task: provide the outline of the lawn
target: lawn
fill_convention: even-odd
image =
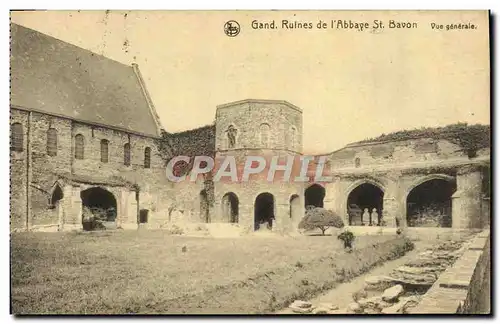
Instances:
[[[65,313],[80,314],[139,313],[202,312],[218,311],[208,304],[206,310],[200,300],[218,291],[227,296],[234,293],[242,285],[254,284],[254,291],[260,292],[265,287],[260,287],[258,278],[272,274],[276,280],[293,282],[293,276],[310,263],[314,269],[328,257],[330,261],[336,256],[354,257],[357,250],[362,251],[365,247],[373,248],[378,243],[382,244],[395,237],[386,235],[358,237],[354,253],[347,254],[335,236],[281,237],[202,238],[169,235],[162,231],[119,231],[95,233],[12,233],[11,238],[11,256],[12,312],[16,314]]]

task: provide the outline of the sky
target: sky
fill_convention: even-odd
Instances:
[[[318,154],[334,151],[349,143],[399,130],[440,126],[460,122],[490,124],[489,53],[488,16],[487,11],[424,12],[352,11],[60,11],[25,11],[11,13],[11,21],[92,51],[128,65],[134,62],[138,64],[163,126],[168,132],[177,132],[213,123],[217,105],[250,98],[285,100],[303,109],[303,145],[305,154]],[[312,23],[315,28],[320,20],[330,26],[332,20],[356,23],[366,22],[371,26],[365,30],[328,28],[324,29],[282,28],[281,21]],[[242,31],[235,37],[225,35],[223,26],[227,20],[237,20]],[[418,27],[410,29],[389,28],[389,20],[416,23]],[[253,20],[264,23],[274,21],[278,29],[252,29]],[[446,30],[447,24],[475,24],[476,29]],[[383,21],[384,28],[373,29],[374,20]],[[431,24],[444,25],[442,30],[433,29]]]

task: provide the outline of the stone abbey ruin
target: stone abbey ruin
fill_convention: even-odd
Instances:
[[[162,127],[137,65],[128,66],[30,29],[11,24],[11,97],[10,114],[11,136],[10,170],[11,184],[11,231],[61,231],[94,229],[86,220],[98,210],[107,226],[126,229],[145,228],[162,228],[176,222],[195,223],[229,223],[254,231],[266,222],[273,232],[288,233],[296,230],[307,206],[325,207],[344,217],[344,223],[354,226],[482,228],[489,227],[490,187],[490,126],[457,124],[441,128],[399,132],[352,144],[336,151],[321,155],[327,157],[326,170],[333,180],[326,183],[269,182],[262,178],[240,183],[214,181],[209,174],[193,182],[170,182],[165,175],[165,165],[177,155],[222,157],[232,155],[239,161],[250,155],[288,157],[302,155],[302,109],[286,101],[249,99],[217,106],[214,124],[179,133],[168,133]],[[189,174],[191,168],[188,163],[181,171]]]

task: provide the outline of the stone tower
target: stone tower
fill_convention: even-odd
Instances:
[[[278,159],[278,165],[285,165],[288,158],[293,157],[296,164],[302,152],[302,113],[301,109],[285,101],[248,99],[218,106],[216,116],[216,158],[220,159],[226,156],[234,156],[239,168],[243,167],[246,157],[251,156],[265,157],[267,168],[257,175],[250,177],[249,181],[241,181],[236,182],[225,179],[215,183],[215,199],[216,213],[214,221],[238,223],[243,226],[258,229],[266,226],[274,231],[287,232],[296,227],[303,213],[303,184],[292,181],[283,181],[282,177],[277,176],[270,182],[267,178],[272,158]]]

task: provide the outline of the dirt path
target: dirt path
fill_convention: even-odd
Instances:
[[[417,257],[418,254],[431,246],[431,244],[427,244],[424,242],[415,242],[415,249],[398,259],[389,261],[378,267],[348,282],[340,284],[336,287],[309,301],[314,304],[327,303],[337,305],[341,309],[345,309],[349,304],[353,302],[351,294],[363,288],[365,279],[367,277],[388,274],[394,269]],[[289,309],[287,308],[276,313],[278,314],[295,314]]]

